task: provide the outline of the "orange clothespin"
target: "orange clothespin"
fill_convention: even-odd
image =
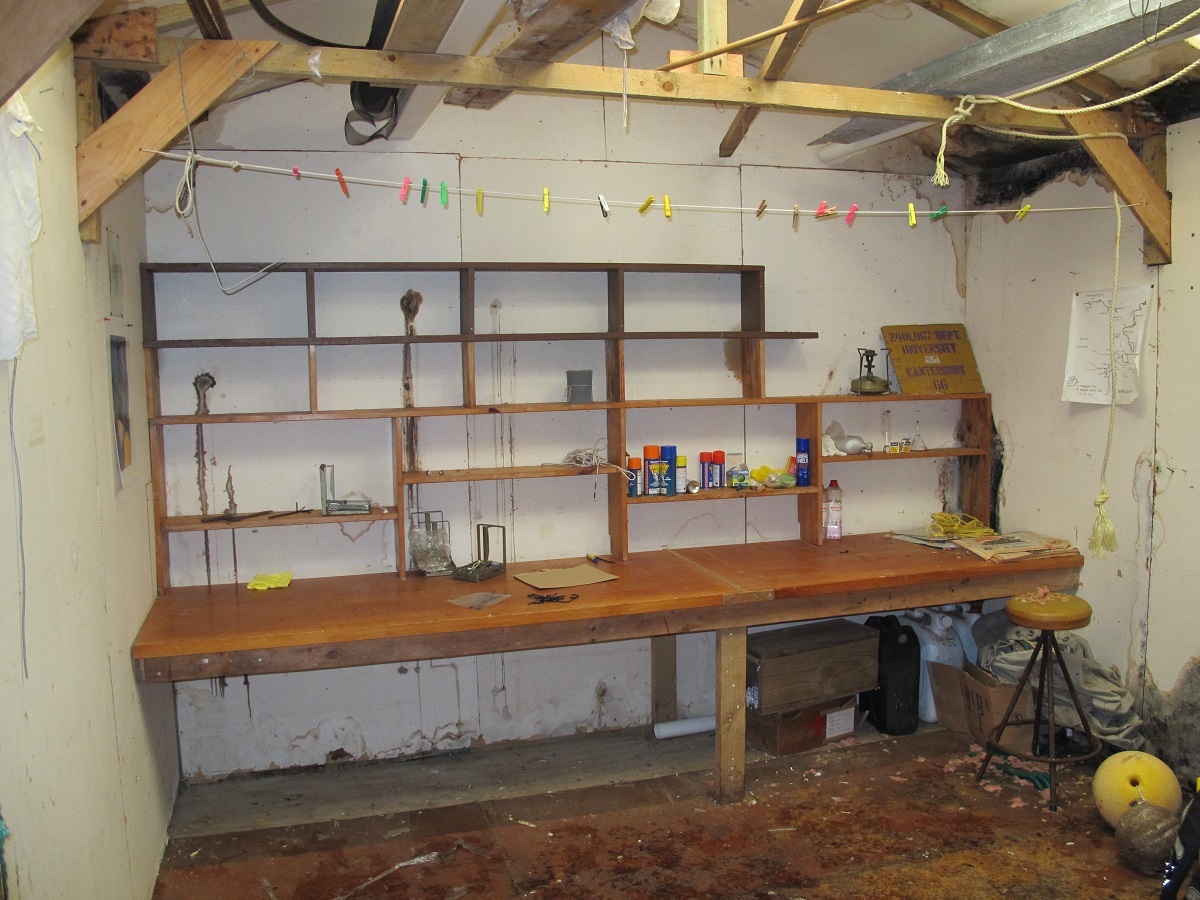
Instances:
[[[346,197],[350,196],[347,184],[340,168],[335,168],[335,174],[342,191]]]

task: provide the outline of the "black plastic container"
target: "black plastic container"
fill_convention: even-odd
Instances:
[[[910,626],[901,624],[896,615],[871,616],[864,624],[880,632],[878,656],[878,688],[861,695],[860,707],[867,710],[869,720],[881,733],[889,735],[905,735],[915,733],[919,724],[918,710],[920,679],[922,661],[920,644],[915,632]]]

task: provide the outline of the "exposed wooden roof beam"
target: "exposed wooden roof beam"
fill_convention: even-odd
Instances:
[[[523,23],[516,34],[490,54],[491,59],[518,60],[545,63],[560,59],[594,36],[601,27],[630,5],[631,0],[549,0],[536,13]],[[446,97],[445,103],[476,108],[492,108],[511,92],[506,90],[468,90],[452,90]]]
[[[35,0],[0,0],[0,19],[5,25],[4,52],[0,54],[0,105],[7,102],[17,90],[50,56],[54,49],[73,34],[99,4],[97,0],[60,0],[54,3],[46,3]]]
[[[1115,189],[1122,199],[1131,206],[1131,211],[1144,228],[1146,235],[1161,253],[1163,259],[1147,259],[1148,264],[1171,261],[1171,201],[1166,191],[1157,181],[1126,142],[1114,139],[1094,138],[1081,138],[1083,146],[1112,182]],[[1103,112],[1066,116],[1067,125],[1079,135],[1120,130],[1121,122],[1116,116]]]
[[[83,222],[123,185],[154,160],[143,148],[164,149],[172,145],[191,122],[205,113],[228,89],[237,84],[244,67],[259,63],[278,42],[268,41],[199,41],[184,49],[178,65],[165,68],[103,125],[81,142],[77,150],[79,221]],[[181,89],[186,96],[189,119],[185,117],[180,98]]]
[[[347,83],[356,79],[377,84],[437,84],[469,89],[606,97],[622,97],[623,79],[629,97],[639,99],[760,106],[773,109],[840,116],[859,115],[906,120],[941,121],[953,114],[955,100],[934,95],[852,87],[728,77],[717,78],[684,72],[630,69],[561,63],[545,63],[462,56],[321,48],[321,79],[327,83]],[[1058,116],[1028,113],[1007,107],[995,106],[978,109],[972,120],[985,124],[1062,133],[1065,129]],[[267,55],[256,67],[259,74],[291,78],[311,78],[310,48],[281,45]],[[175,41],[160,41],[160,57],[173,58]]]
[[[788,31],[775,37],[758,77],[762,80],[775,81],[782,79],[790,66],[810,26],[806,25]],[[739,110],[721,142],[719,150],[720,157],[727,158],[733,155],[760,112],[761,107],[744,107]],[[819,10],[823,0],[794,0],[784,23],[811,17]]]

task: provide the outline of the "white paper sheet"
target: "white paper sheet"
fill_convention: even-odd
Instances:
[[[1111,288],[1074,293],[1062,401],[1107,404],[1110,398],[1109,312],[1113,297]],[[1153,286],[1146,285],[1118,289],[1113,353],[1116,369],[1117,404],[1132,403],[1138,396],[1140,361],[1147,317],[1153,297]]]

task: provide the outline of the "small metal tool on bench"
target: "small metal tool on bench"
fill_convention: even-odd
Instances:
[[[506,570],[507,564],[506,531],[504,526],[479,523],[476,530],[477,557],[471,564],[454,569],[453,578],[461,581],[478,582],[503,574]],[[502,561],[490,560],[490,533],[493,528],[499,531],[502,550]]]
[[[370,513],[371,505],[369,500],[336,499],[336,494],[334,482],[334,464],[320,464],[320,476],[322,511],[323,515],[340,515]]]

